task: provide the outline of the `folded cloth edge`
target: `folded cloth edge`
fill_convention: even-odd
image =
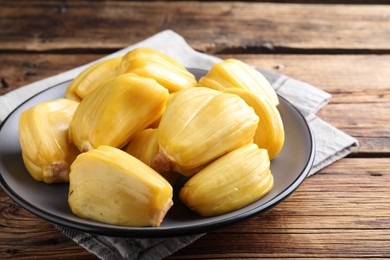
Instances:
[[[206,234],[201,234],[182,236],[170,238],[154,238],[142,239],[132,238],[112,237],[96,235],[72,229],[58,225],[54,225],[58,230],[62,231],[65,235],[90,252],[92,252],[101,259],[160,259],[166,257],[183,248]]]

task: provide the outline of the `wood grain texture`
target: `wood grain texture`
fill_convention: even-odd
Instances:
[[[321,118],[358,139],[360,146],[353,154],[327,167],[308,179],[288,198],[273,208],[250,219],[210,233],[167,259],[318,258],[326,259],[337,258],[390,258],[390,169],[389,165],[390,145],[390,90],[390,8],[385,1],[282,1],[165,1],[9,1],[0,0],[0,95],[22,86],[84,64],[139,41],[163,29],[172,29],[184,36],[191,46],[206,53],[215,53],[222,58],[233,58],[305,81],[332,94],[332,99],[318,114]],[[97,259],[93,255],[67,238],[50,223],[21,208],[0,189],[0,259]]]
[[[332,94],[332,103],[361,103],[366,102],[375,103],[388,102],[390,98],[390,78],[386,76],[390,74],[390,55],[292,55],[270,54],[226,54],[217,56],[223,59],[234,58],[244,61],[250,64],[264,68],[307,82]],[[6,54],[0,53],[0,78],[6,83],[0,86],[0,94],[4,94],[14,89],[33,82],[91,62],[104,56],[105,54]]]
[[[356,159],[352,158],[339,161],[324,169],[318,174],[307,179],[300,188],[287,199],[272,209],[249,220],[209,234],[174,255],[170,259],[196,259],[241,257],[256,258],[268,257],[273,258],[285,257],[302,258],[312,257],[333,258],[338,257],[347,258],[366,257],[390,257],[390,218],[388,212],[388,205],[390,201],[390,194],[387,186],[390,182],[390,171],[388,165],[388,159]]]
[[[172,259],[198,259],[246,257],[311,257],[320,256],[325,258],[340,257],[383,257],[390,256],[390,221],[388,210],[390,199],[388,188],[390,184],[390,171],[387,158],[369,159],[346,158],[324,169],[318,174],[309,178],[287,199],[268,211],[243,222],[212,232],[170,257]],[[65,238],[49,223],[29,213],[13,203],[4,193],[0,192],[0,254],[1,259],[27,259],[32,256],[42,259],[95,259],[90,254],[71,241]]]
[[[67,238],[50,223],[26,211],[16,204],[0,189],[0,259],[29,259],[33,258],[40,259],[68,259],[83,258],[87,259],[91,254]],[[90,259],[96,259],[91,257]]]
[[[390,99],[390,85],[388,81],[390,72],[390,55],[317,55],[271,54],[269,55],[234,55],[234,58],[244,60],[248,63],[257,66],[269,69],[282,74],[307,82],[332,94],[332,103],[339,103],[388,102]],[[220,55],[220,57],[225,59],[233,56],[228,54],[226,55]]]
[[[0,50],[43,51],[117,49],[139,41],[162,30],[171,29],[183,35],[193,47],[199,50],[212,53],[227,52],[317,52],[321,50],[332,53],[343,52],[388,52],[390,45],[388,38],[390,34],[390,6],[382,5],[368,5],[363,8],[358,5],[337,5],[235,2],[123,2],[99,1],[95,2],[31,1],[2,1],[0,9],[1,18],[0,23]]]
[[[81,54],[9,54],[0,54],[0,95],[8,92],[28,84],[57,74],[88,63],[102,57],[103,55],[99,55],[89,54],[85,55]]]
[[[330,104],[321,110],[318,114],[324,120],[357,138],[361,144],[355,153],[370,153],[386,155],[390,154],[390,118],[389,114],[390,94],[390,77],[383,76],[390,73],[390,55],[256,55],[252,54],[240,55],[231,54],[218,56],[223,59],[232,58],[239,59],[253,65],[261,67],[302,80],[332,94],[332,98]],[[0,93],[5,93],[24,85],[87,63],[102,57],[103,54],[0,54],[0,78],[7,83],[8,87],[0,88]]]

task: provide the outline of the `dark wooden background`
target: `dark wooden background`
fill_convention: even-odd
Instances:
[[[254,65],[270,69],[310,83],[332,94],[332,102],[318,113],[321,118],[358,139],[360,147],[347,157],[322,170],[318,174],[307,179],[293,195],[272,209],[249,220],[212,232],[169,258],[174,259],[249,258],[390,258],[390,122],[390,1],[250,1],[244,2],[222,1],[45,1],[0,1],[0,94],[4,94],[24,85],[89,62],[146,38],[162,30],[171,29],[182,35],[194,49],[223,58],[233,57]],[[0,259],[94,259],[95,257],[65,237],[48,222],[31,214],[13,202],[4,192],[0,190]]]

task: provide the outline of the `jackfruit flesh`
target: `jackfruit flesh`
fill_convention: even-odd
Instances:
[[[152,165],[152,161],[159,151],[159,147],[157,139],[157,129],[148,128],[136,134],[129,144],[127,146],[125,150],[128,153],[150,166]],[[178,174],[172,171],[168,171],[160,173],[172,186],[177,179]]]
[[[160,148],[159,152],[153,160],[152,165],[159,172],[173,169],[187,176],[194,174],[190,170],[195,169],[238,147],[252,142],[259,120],[253,109],[249,106],[237,95],[225,93],[207,88],[198,87],[178,91],[170,100],[166,110],[161,119],[160,124],[157,130],[157,137]]]
[[[266,78],[258,71],[241,61],[234,59],[228,59],[213,65],[209,72],[203,77],[199,81],[199,86],[206,87],[218,90],[223,90],[227,88],[240,88],[245,89],[251,91],[257,95],[267,97],[275,106],[279,104],[278,96]]]
[[[244,89],[234,88],[229,88],[224,91],[227,93],[235,94],[241,97],[249,106],[253,107],[255,113],[259,116],[260,120],[254,138],[254,143],[258,145],[260,149],[261,147],[267,150],[271,160],[277,156],[282,149],[284,142],[285,138],[283,122],[279,112],[277,108],[267,98],[262,96],[256,95],[252,92]]]
[[[156,129],[149,128],[140,132],[136,135],[134,137],[127,147],[126,147],[125,151],[137,158],[146,164],[150,166],[154,156],[158,153],[159,149],[157,138],[157,134]]]
[[[66,91],[67,99],[45,102],[21,114],[19,125],[19,132],[23,159],[27,169],[34,179],[48,183],[69,181],[68,203],[73,213],[80,217],[110,224],[128,226],[159,226],[172,204],[172,187],[179,173],[189,178],[179,193],[180,200],[192,210],[202,216],[215,216],[239,209],[263,197],[273,188],[273,177],[270,171],[270,160],[278,155],[284,145],[284,128],[277,106],[279,102],[277,94],[262,74],[241,61],[230,59],[214,65],[208,73],[197,82],[193,74],[177,61],[159,51],[148,48],[138,48],[121,57],[106,60],[90,66],[71,82]]]
[[[69,169],[70,165],[79,153],[76,147],[68,142],[68,128],[74,113],[79,103],[68,99],[62,98],[57,100],[49,101],[39,104],[21,113],[19,121],[19,136],[23,160],[27,170],[35,180],[47,183],[60,182],[68,182]]]
[[[238,148],[212,162],[186,182],[184,186],[181,188],[179,196],[182,202],[187,205],[190,209],[202,216],[216,216],[236,210],[248,205],[258,200],[269,192],[273,186],[273,177],[270,171],[270,162],[266,149],[260,149],[254,144],[249,144]]]
[[[73,100],[80,101],[92,92],[102,84],[116,76],[117,76],[117,68],[121,61],[121,57],[115,57],[117,58],[112,58],[98,62],[88,67],[83,71],[75,78],[71,82],[67,88],[65,94],[66,97]]]
[[[141,131],[147,127],[161,116],[164,111],[169,94],[167,90],[159,84],[153,79],[142,77],[132,73],[128,73],[117,77],[107,82],[81,101],[79,106],[75,113],[70,126],[69,132],[70,140],[77,146],[80,151],[87,151],[102,145],[106,145],[121,148],[127,144],[136,133]]]
[[[120,74],[131,72],[142,76],[155,79],[160,84],[169,90],[169,92],[175,92],[179,90],[191,87],[195,87],[197,85],[197,81],[194,75],[190,72],[181,64],[171,57],[151,48],[137,48],[124,55],[121,61],[118,72]]]
[[[91,150],[78,156],[72,165],[70,174],[68,202],[71,209],[74,214],[80,217],[110,224],[129,226],[159,226],[163,220],[164,216],[173,204],[172,199],[173,190],[171,185],[161,176],[148,166],[139,160],[125,152],[119,149],[107,146],[100,146],[99,148]]]

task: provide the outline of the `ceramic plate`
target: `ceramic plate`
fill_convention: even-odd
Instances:
[[[259,213],[277,204],[293,192],[303,181],[311,168],[314,158],[314,140],[310,128],[302,115],[292,105],[282,98],[278,107],[281,114],[285,129],[285,143],[281,152],[271,163],[271,170],[274,176],[274,187],[265,197],[241,209],[215,217],[201,217],[190,211],[178,200],[177,193],[186,180],[180,179],[174,187],[174,205],[169,211],[160,227],[127,227],[105,224],[80,218],[72,214],[67,202],[68,184],[44,184],[33,180],[26,170],[23,164],[18,135],[18,120],[22,111],[44,101],[56,99],[64,96],[65,90],[69,82],[65,82],[54,86],[34,96],[13,111],[2,124],[0,130],[0,184],[2,189],[17,203],[31,212],[45,219],[54,223],[88,232],[114,236],[139,237],[156,237],[185,235],[205,232],[240,221]],[[190,69],[198,77],[202,76],[206,71],[197,69]]]

